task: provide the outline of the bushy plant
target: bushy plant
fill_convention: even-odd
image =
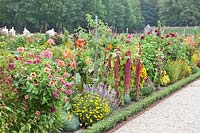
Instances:
[[[50,48],[50,50],[53,54],[53,56],[54,54],[53,59],[63,59],[64,56],[63,55],[64,51],[63,48],[55,46],[55,47]]]
[[[192,75],[192,68],[191,67],[186,60],[180,60],[179,62],[181,66],[181,72],[179,76],[179,79],[181,79],[190,75],[191,73]]]
[[[178,61],[168,61],[166,66],[168,67],[166,69],[168,74],[170,78],[171,83],[173,83],[177,81],[181,72],[181,66]]]
[[[197,66],[199,59],[198,54],[193,54],[191,58],[191,61],[194,66]]]
[[[181,60],[172,61],[168,61],[166,71],[167,69],[167,72],[170,78],[171,83],[173,83],[180,79],[181,79],[188,76],[192,73],[192,69],[191,68],[188,64],[186,60],[181,59]]]
[[[12,128],[15,121],[17,118],[17,113],[16,111],[19,106],[19,101],[17,100],[18,94],[17,96],[18,92],[13,86],[13,77],[9,75],[8,71],[9,69],[13,69],[14,68],[10,65],[9,64],[12,60],[12,56],[0,56],[1,60],[0,61],[0,132],[10,131],[11,126]]]
[[[7,69],[9,76],[12,81],[12,86],[15,93],[3,92],[7,93],[2,96],[1,101],[3,103],[8,100],[7,105],[5,105],[5,108],[10,109],[9,111],[14,113],[7,113],[8,117],[14,118],[14,120],[9,124],[9,128],[4,131],[8,132],[12,131],[21,132],[56,132],[62,127],[62,123],[61,112],[62,111],[64,102],[66,102],[66,97],[72,94],[71,86],[64,74],[65,72],[65,62],[60,60],[56,62],[52,61],[52,53],[48,50],[43,51],[42,54],[38,53],[26,53],[23,48],[18,48],[19,55],[12,59],[9,63]],[[9,122],[4,120],[2,126]],[[13,101],[9,101],[13,99]]]
[[[77,96],[73,101],[72,107],[73,105],[73,110],[75,114],[79,119],[82,126],[86,127],[90,126],[94,123],[101,120],[105,117],[110,113],[110,106],[108,101],[99,97],[98,94],[89,93],[85,93],[85,94]]]

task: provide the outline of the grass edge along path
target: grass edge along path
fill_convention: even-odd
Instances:
[[[115,112],[106,118],[94,124],[92,125],[94,126],[89,127],[81,132],[84,133],[100,133],[106,131],[115,127],[118,123],[123,121],[127,119],[129,117],[150,106],[150,105],[159,100],[180,89],[184,86],[188,84],[196,79],[200,77],[200,72],[198,72],[196,73],[191,75],[171,85],[170,85],[164,89],[157,92],[152,93],[151,95],[136,103],[132,104],[131,104],[120,111]]]

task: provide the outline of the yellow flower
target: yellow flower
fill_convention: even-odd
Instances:
[[[187,66],[187,73],[190,75],[192,72],[192,70],[190,66]]]
[[[170,80],[169,75],[165,75],[160,79],[161,85],[165,85],[164,86],[170,83]]]
[[[47,41],[45,43],[45,45],[49,46],[47,45],[51,44]]]
[[[198,60],[198,54],[193,54],[193,55],[191,59],[192,63],[196,66],[197,66],[199,58]]]
[[[68,42],[66,42],[63,44],[67,47],[70,47],[72,45]]]
[[[67,116],[66,114],[66,119],[69,120],[71,120],[72,116],[70,112],[68,112]]]

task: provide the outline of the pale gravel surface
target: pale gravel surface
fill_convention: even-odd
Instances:
[[[113,133],[200,133],[200,79],[199,79],[186,87],[182,90],[178,92],[173,95],[152,108],[141,115],[132,120],[116,131]]]

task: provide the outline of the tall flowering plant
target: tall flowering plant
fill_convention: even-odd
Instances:
[[[54,132],[62,126],[62,120],[60,115],[61,113],[63,104],[67,101],[68,97],[73,93],[70,82],[65,79],[67,79],[65,69],[65,62],[58,59],[54,61],[52,59],[52,53],[48,50],[44,50],[41,54],[37,53],[26,53],[22,50],[19,57],[17,55],[11,64],[13,68],[10,72],[10,74],[13,78],[13,82],[14,86],[18,92],[18,99],[21,104],[21,108],[19,108],[17,112],[18,116],[14,127],[17,131],[28,132],[50,132],[48,131]]]

